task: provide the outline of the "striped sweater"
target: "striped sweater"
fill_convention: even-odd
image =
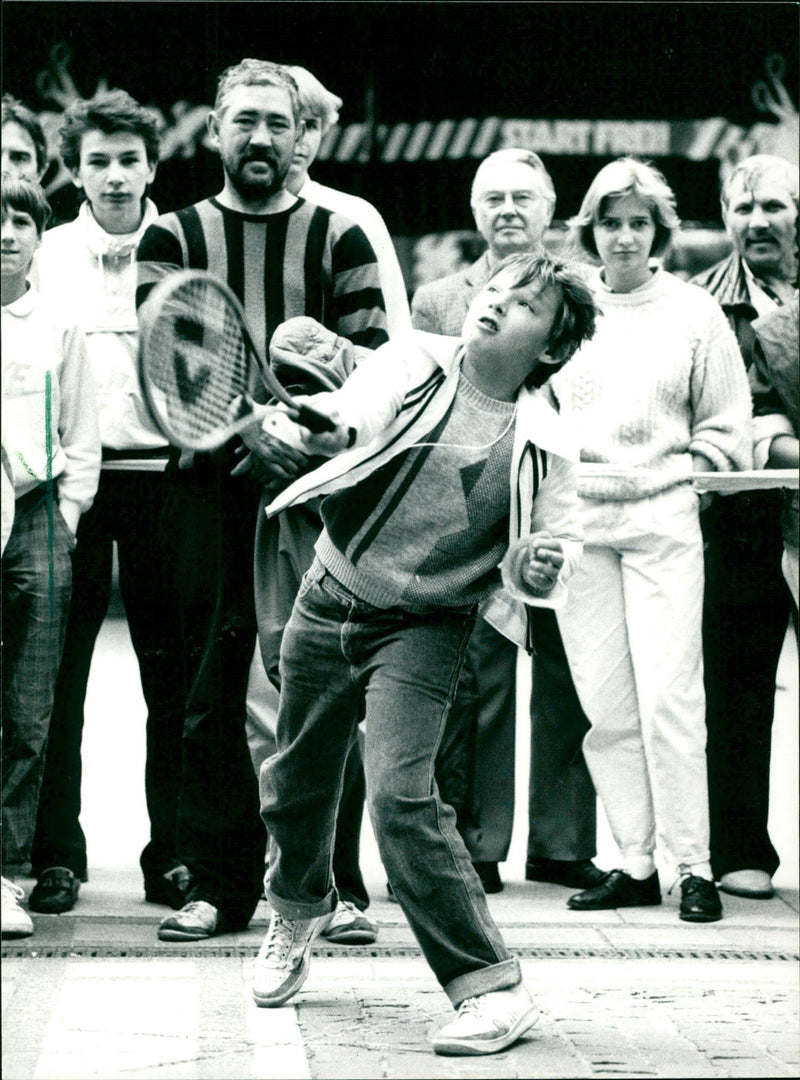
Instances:
[[[215,197],[186,208],[162,216],[147,230],[138,249],[139,275],[136,306],[140,306],[153,286],[167,273],[184,268],[207,270],[227,282],[242,302],[254,338],[266,356],[272,335],[279,324],[292,316],[307,315],[357,344],[375,348],[387,340],[385,309],[375,255],[361,228],[343,216],[300,199],[287,210],[265,215],[244,214],[223,206]]]
[[[498,567],[509,543],[510,473],[516,413],[515,404],[487,397],[462,374],[449,409],[427,436],[353,487],[331,495],[321,506],[325,527],[316,549],[323,563],[346,587],[372,605],[385,608],[397,605],[416,611],[438,606],[463,608],[483,600],[501,582]]]
[[[299,315],[311,316],[330,329],[360,345],[376,348],[387,340],[385,307],[374,253],[362,229],[343,216],[299,199],[287,210],[265,215],[246,214],[224,207],[216,198],[212,198],[160,217],[144,234],[137,253],[138,268],[137,307],[141,306],[154,285],[166,275],[180,269],[208,270],[227,283],[241,301],[254,339],[266,357],[274,330],[286,319]],[[228,473],[232,463],[230,445],[212,456],[222,473]],[[255,386],[252,391],[257,400],[266,400]],[[195,455],[195,461],[207,461],[210,455]]]
[[[531,647],[524,604],[558,609],[566,600],[566,582],[580,560],[582,535],[579,519],[575,462],[577,453],[570,430],[541,394],[523,388],[519,391],[508,475],[508,517],[503,510],[494,523],[507,522],[507,533],[502,545],[508,549],[501,563],[502,585],[480,605],[483,617],[513,642]],[[340,453],[290,485],[266,508],[270,516],[320,495],[345,491],[398,462],[402,470],[406,452],[422,443],[436,439],[436,429],[451,410],[461,378],[462,347],[459,339],[412,331],[389,342],[371,356],[363,358],[340,389],[313,399],[335,409],[342,423],[358,431],[354,448]],[[565,561],[554,589],[547,597],[535,597],[521,578],[520,565],[530,533],[544,530],[561,540]],[[303,353],[302,330],[298,333],[290,322],[276,335],[276,343]],[[341,554],[352,562],[354,547],[345,540]],[[458,468],[452,469],[451,490],[459,483]],[[491,583],[488,574],[478,588]]]

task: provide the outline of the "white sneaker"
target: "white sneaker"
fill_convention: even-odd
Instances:
[[[253,995],[256,1004],[261,1007],[276,1007],[282,1005],[301,988],[308,974],[311,946],[315,938],[325,930],[333,917],[333,913],[305,920],[292,920],[284,918],[273,911],[269,929],[256,959],[254,972]]]
[[[32,936],[34,929],[33,922],[28,914],[20,905],[19,901],[24,898],[24,889],[2,876],[0,880],[0,919],[3,938]]]
[[[768,899],[774,896],[774,888],[771,876],[765,871],[745,869],[726,873],[719,880],[718,887],[722,892],[753,899]]]
[[[378,926],[374,923],[350,901],[340,900],[327,927],[323,932],[326,939],[332,943],[355,944],[370,944],[375,941],[378,933]]]
[[[198,900],[188,902],[178,911],[162,920],[158,932],[158,939],[173,941],[189,941],[202,940],[212,936],[218,931],[220,918],[218,909],[206,901]]]
[[[496,1053],[505,1049],[536,1023],[540,1014],[524,985],[520,983],[513,988],[488,993],[466,999],[459,1008],[457,1018],[440,1030],[433,1040],[433,1048],[436,1053],[446,1055],[479,1055]]]

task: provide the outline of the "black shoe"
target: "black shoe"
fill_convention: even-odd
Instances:
[[[607,872],[601,870],[589,859],[567,861],[539,858],[526,861],[525,880],[555,883],[573,888],[591,889],[603,882],[607,876]]]
[[[144,878],[145,901],[168,906],[179,911],[186,903],[187,892],[192,882],[190,871],[186,867],[175,860],[174,865],[160,875],[146,874]]]
[[[28,902],[29,909],[39,913],[60,914],[71,910],[74,906],[78,896],[80,881],[70,869],[63,867],[52,867],[43,871],[31,893]]]
[[[487,861],[481,861],[477,862],[473,862],[473,866],[479,877],[483,886],[485,893],[489,894],[502,892],[504,886],[499,874],[497,862]]]
[[[579,911],[588,911],[612,909],[623,907],[652,906],[661,904],[660,884],[657,871],[646,879],[640,881],[633,878],[623,870],[613,870],[608,874],[603,882],[595,887],[573,895],[566,904],[569,908]]]
[[[722,915],[722,904],[716,886],[714,882],[694,875],[687,875],[681,881],[680,920],[695,922],[709,922],[721,920]]]

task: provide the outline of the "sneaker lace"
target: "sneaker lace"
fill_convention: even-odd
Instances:
[[[480,1015],[480,1003],[478,997],[471,997],[464,1000],[459,1007],[458,1012],[459,1016],[472,1014],[470,1015]]]
[[[24,890],[13,882],[3,877],[0,880],[0,886],[2,890],[3,899],[16,904],[24,898]]]
[[[294,942],[294,928],[292,922],[285,920],[278,914],[274,914],[264,946],[264,958],[275,961],[281,964],[285,962],[290,952]]]
[[[208,916],[208,909],[213,907],[209,902],[201,900],[187,902],[181,909],[181,915],[197,916],[200,918],[204,918]]]

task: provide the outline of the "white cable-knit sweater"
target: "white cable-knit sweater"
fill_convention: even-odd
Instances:
[[[597,270],[590,282],[602,312],[595,336],[547,383],[562,415],[572,424],[581,446],[581,461],[649,471],[635,478],[582,476],[578,494],[587,498],[626,500],[642,498],[669,489],[692,472],[692,454],[704,454],[719,472],[752,468],[751,399],[746,374],[737,343],[717,302],[699,287],[690,285],[658,267],[644,285],[629,293],[612,293]]]

